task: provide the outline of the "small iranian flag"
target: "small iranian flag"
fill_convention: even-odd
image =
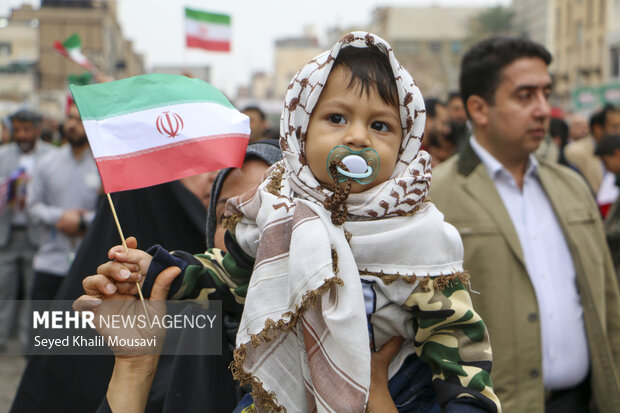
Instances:
[[[213,13],[187,8],[185,8],[185,17],[186,43],[187,47],[198,48],[216,51],[230,51],[231,26],[231,18],[229,15]]]
[[[85,86],[69,85],[79,110],[93,154],[99,170],[106,193],[146,187],[218,169],[241,166],[249,139],[249,118],[235,109],[221,92],[206,82],[178,75],[158,74],[148,74],[110,82]]]
[[[75,33],[70,36],[62,43],[58,41],[54,41],[54,47],[60,54],[64,56],[93,73],[97,73],[98,71],[91,61],[81,52],[81,40],[78,34]]]

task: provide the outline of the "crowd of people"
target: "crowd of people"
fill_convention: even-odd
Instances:
[[[72,103],[68,108],[62,131],[65,144],[57,146],[42,139],[42,116],[35,111],[24,109],[19,110],[10,116],[10,140],[0,147],[0,239],[0,350],[5,348],[13,327],[17,321],[21,345],[26,348],[28,341],[27,332],[28,324],[26,304],[19,306],[17,299],[30,300],[53,300],[56,293],[70,266],[81,239],[92,221],[101,189],[101,182],[76,105]]]
[[[68,106],[60,148],[41,139],[41,115],[29,110],[18,110],[2,128],[10,133],[0,146],[0,184],[6,183],[5,204],[0,203],[0,351],[16,326],[23,347],[27,346],[27,307],[18,308],[17,297],[41,300],[76,299],[76,309],[94,311],[106,300],[135,300],[137,289],[126,285],[142,281],[145,297],[155,300],[223,300],[224,331],[222,356],[168,356],[150,355],[79,358],[73,364],[48,356],[31,357],[10,411],[199,412],[303,411],[576,413],[614,411],[620,404],[620,180],[620,109],[608,104],[588,116],[552,107],[553,85],[548,68],[553,58],[543,46],[524,38],[494,37],[475,44],[463,56],[458,90],[445,97],[425,97],[384,40],[370,33],[353,32],[302,68],[287,90],[278,137],[273,135],[264,113],[256,105],[240,109],[250,118],[250,142],[243,166],[186,178],[156,187],[116,194],[116,204],[135,195],[163,201],[125,207],[129,252],[125,252],[113,235],[101,235],[114,226],[106,203],[100,203],[101,184],[75,104]],[[349,169],[346,156],[381,162],[372,180]],[[163,222],[164,200],[180,204],[178,222]],[[341,147],[345,157],[334,160],[334,149]],[[62,367],[64,382],[53,381]]]

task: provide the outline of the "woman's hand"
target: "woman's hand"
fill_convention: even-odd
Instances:
[[[130,292],[124,292],[121,286],[128,283],[120,283],[118,288],[112,283],[108,283],[104,289],[106,293],[97,298],[90,295],[83,295],[76,300],[73,306],[76,311],[91,311],[94,315],[94,324],[97,331],[103,337],[106,343],[110,343],[109,338],[119,338],[114,342],[123,342],[135,343],[148,338],[151,344],[147,346],[115,346],[111,348],[116,356],[126,356],[150,354],[157,354],[163,343],[165,331],[159,323],[156,328],[149,323],[156,317],[161,318],[166,312],[166,298],[173,280],[179,275],[180,271],[179,267],[170,267],[160,273],[155,280],[149,299],[142,303]],[[86,286],[94,283],[96,288],[84,287],[87,293],[100,291],[101,281],[107,281],[107,277],[98,275],[87,277],[92,279],[84,284]],[[125,320],[115,323],[105,323],[100,320],[115,320]],[[108,290],[109,285],[114,288]],[[118,325],[127,326],[122,328]],[[155,341],[150,341],[153,337]]]
[[[158,349],[162,348],[160,344],[154,348],[142,349],[133,347],[129,348],[118,346],[112,348],[116,356],[115,365],[106,396],[109,404],[113,412],[136,413],[144,411],[159,359]],[[141,328],[137,324],[133,328],[115,329],[108,328],[97,322],[99,315],[118,315],[129,317],[144,316],[144,308],[134,295],[129,292],[122,292],[120,285],[129,285],[125,282],[119,284],[118,289],[113,282],[106,285],[114,285],[115,292],[107,292],[99,298],[88,295],[83,295],[76,300],[73,306],[76,311],[90,311],[94,313],[96,329],[108,343],[107,338],[112,333],[123,338],[135,339],[155,337],[157,343],[162,343],[165,336],[165,330],[161,328]],[[172,282],[179,274],[181,270],[177,267],[169,267],[158,275],[154,283],[150,298],[145,302],[150,319],[165,314],[166,308],[165,302]],[[91,281],[96,284],[95,289],[86,291],[99,292],[101,277],[92,275]],[[89,288],[93,288],[88,282]]]

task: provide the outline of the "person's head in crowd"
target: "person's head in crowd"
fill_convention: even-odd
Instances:
[[[569,136],[569,127],[567,123],[563,119],[557,118],[551,118],[549,128],[549,134],[552,138],[556,146],[560,149],[564,148],[568,142]]]
[[[248,106],[241,111],[250,118],[250,143],[258,141],[265,138],[265,134],[267,133],[268,129],[268,122],[265,113],[257,106]]]
[[[219,171],[211,187],[210,201],[208,206],[207,221],[207,248],[218,248],[226,251],[224,236],[226,231],[222,224],[222,219],[224,215],[226,201],[231,198],[253,189],[260,183],[267,169],[282,158],[282,153],[277,140],[265,140],[248,145],[246,155],[242,168],[227,168]]]
[[[460,92],[457,91],[453,91],[448,94],[447,107],[449,121],[457,125],[465,125],[467,120],[467,116],[462,98]]]
[[[457,152],[458,142],[460,136],[456,131],[456,129],[451,129],[450,134],[438,136],[436,140],[430,140],[428,150],[432,157],[431,164],[434,166],[446,160]]]
[[[573,113],[567,116],[567,120],[569,129],[569,135],[568,137],[569,141],[575,141],[581,139],[585,137],[590,133],[588,119],[584,115],[577,113]]]
[[[605,135],[598,144],[594,154],[600,157],[604,164],[606,169],[607,170],[615,174],[620,174],[620,134],[614,134],[610,135]]]
[[[425,146],[430,146],[438,141],[439,137],[447,135],[450,131],[448,110],[443,101],[432,97],[424,99],[426,111],[426,121],[423,141]]]
[[[449,121],[448,110],[445,104],[437,98],[425,98],[426,117],[426,121],[423,142],[424,147],[431,155],[431,162],[433,166],[446,159],[454,151],[456,147],[452,148],[451,144],[446,138],[451,132]]]
[[[54,141],[54,130],[44,126],[41,129],[41,140],[48,143],[53,143]]]
[[[620,134],[620,108],[607,104],[600,110],[591,115],[589,124],[592,135],[596,142],[600,142],[603,136],[613,134]]]
[[[40,136],[41,131],[40,126],[42,119],[41,115],[33,111],[25,109],[23,109],[16,112],[10,116],[12,128],[12,139],[18,146],[23,153],[30,153],[35,147],[36,143]]]
[[[86,133],[76,104],[73,101],[69,106],[63,128],[64,128],[64,136],[66,137],[67,141],[74,149],[79,148],[86,147],[88,144]]]
[[[548,100],[552,89],[552,80],[548,71],[552,58],[550,54],[543,46],[525,38],[505,37],[493,37],[479,42],[466,52],[462,60],[460,79],[460,88],[469,118],[472,122],[474,136],[479,143],[504,165],[509,164],[521,167],[529,155],[537,149],[545,137],[551,112],[551,108]]]
[[[59,126],[57,121],[49,117],[44,117],[41,126],[41,139],[46,142],[56,144],[59,140],[58,126]]]
[[[211,188],[219,171],[220,170],[216,170],[200,174],[184,177],[180,179],[181,183],[201,201],[207,210],[210,203]]]

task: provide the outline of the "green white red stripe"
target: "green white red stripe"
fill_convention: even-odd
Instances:
[[[106,83],[83,86],[70,85],[70,89],[80,112],[93,154],[98,166],[106,193],[139,188],[154,185],[188,176],[228,167],[240,167],[244,158],[250,131],[248,117],[236,110],[219,90],[204,81],[177,75],[157,74],[148,74]]]
[[[189,8],[185,8],[185,19],[186,41],[187,47],[198,48],[216,51],[230,51],[231,27],[231,19],[229,15],[216,13],[212,13]]]
[[[54,41],[54,48],[62,55],[92,72],[94,73],[98,72],[96,68],[90,60],[82,53],[81,48],[81,40],[78,34],[75,33],[70,36],[62,43],[58,41]]]

